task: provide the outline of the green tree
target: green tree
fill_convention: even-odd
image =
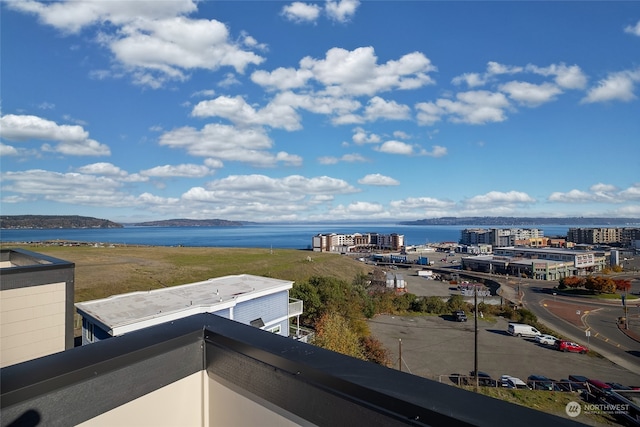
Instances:
[[[464,300],[462,296],[463,295],[459,295],[455,294],[457,295],[452,295],[447,302],[447,307],[449,311],[465,310],[466,308],[468,311],[468,305]]]

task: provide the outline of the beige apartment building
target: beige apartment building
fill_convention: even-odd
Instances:
[[[2,249],[0,253],[0,368],[59,352],[74,347],[73,319],[74,313],[74,282],[75,264],[48,256],[20,249]]]

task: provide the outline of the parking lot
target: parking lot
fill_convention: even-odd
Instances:
[[[401,350],[403,362],[402,370],[419,376],[450,383],[449,375],[454,374],[468,375],[474,368],[474,323],[472,315],[468,322],[456,322],[447,316],[394,316],[384,315],[376,317],[369,322],[372,333],[391,351],[395,369],[398,369],[398,356]],[[560,352],[549,346],[540,345],[529,339],[513,337],[506,332],[508,321],[503,318],[484,319],[478,320],[478,370],[489,373],[495,380],[505,373],[525,380],[529,375],[536,374],[558,380],[566,378],[570,375],[580,375],[609,382],[640,386],[640,376],[630,372],[604,359],[590,355]]]

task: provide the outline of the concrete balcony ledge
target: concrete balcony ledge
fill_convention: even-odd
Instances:
[[[359,425],[376,426],[413,425],[451,426],[464,425],[494,426],[502,420],[517,420],[518,426],[549,425],[580,425],[572,421],[494,399],[433,381],[358,360],[209,314],[200,314],[183,319],[8,367],[0,370],[2,425],[93,426],[123,425],[240,426],[254,425],[267,426],[306,425],[349,426]]]

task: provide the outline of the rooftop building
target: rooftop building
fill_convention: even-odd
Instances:
[[[147,291],[116,295],[108,298],[77,303],[76,308],[83,321],[83,344],[91,343],[147,327],[202,313],[211,313],[252,326],[285,336],[289,336],[289,323],[291,318],[298,317],[303,311],[303,302],[289,298],[289,291],[293,285],[292,281],[242,274],[214,278],[194,283]]]
[[[6,366],[65,350],[74,347],[73,315],[75,264],[66,261],[21,249],[1,249],[0,257],[0,367]]]

